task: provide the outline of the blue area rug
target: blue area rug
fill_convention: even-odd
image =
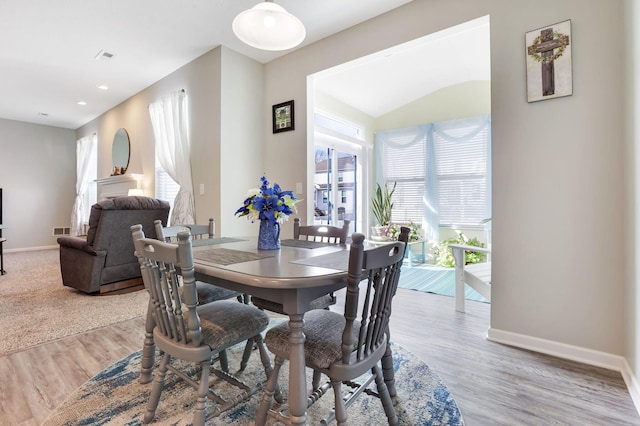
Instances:
[[[444,268],[431,265],[420,265],[409,267],[405,265],[402,269],[399,285],[400,288],[409,289],[453,297],[455,296],[455,270],[452,268]],[[489,303],[489,301],[469,286],[465,286],[465,299],[475,301]]]
[[[111,366],[91,379],[71,395],[49,415],[42,426],[77,425],[140,425],[151,385],[138,383],[140,367],[140,352],[136,352]],[[446,425],[457,426],[464,425],[458,406],[444,383],[428,366],[398,345],[393,344],[394,363],[398,396],[394,402],[401,426],[435,425]],[[169,425],[191,425],[194,390],[168,372],[154,424]],[[362,394],[349,409],[349,425],[377,425],[386,424],[386,419],[379,399]],[[232,409],[208,421],[206,425],[251,425],[255,416],[255,411],[261,397],[260,391]],[[333,406],[333,395],[331,390],[308,410],[308,425],[317,425],[319,421]],[[265,378],[258,354],[253,353],[248,367],[239,377],[248,384],[261,382]],[[229,352],[230,367],[239,366],[243,345],[238,345]],[[217,392],[226,397],[232,397],[236,389],[223,382],[214,385]],[[287,385],[286,374],[282,374],[280,383]],[[286,388],[282,391],[286,398]],[[197,373],[194,367],[191,372]],[[211,379],[220,382],[216,377]]]

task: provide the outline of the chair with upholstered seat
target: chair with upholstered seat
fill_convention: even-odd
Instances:
[[[124,196],[100,201],[92,206],[89,221],[89,227],[86,238],[74,236],[63,236],[58,238],[62,284],[90,294],[110,292],[133,286],[141,286],[142,282],[139,264],[134,254],[133,244],[130,234],[130,225],[143,224],[149,236],[155,237],[154,221],[159,220],[166,225],[171,205],[167,201],[143,196]]]
[[[153,337],[153,332],[155,325],[152,306],[152,301],[150,300],[146,316],[145,329],[141,361],[141,372],[139,380],[141,384],[149,383],[152,379],[152,374],[155,361],[155,343]],[[242,293],[204,282],[196,281],[196,288],[199,306],[215,301],[237,298],[239,302],[248,303],[247,297]],[[177,236],[180,231],[189,230],[189,227],[194,225],[176,225],[168,227],[163,227],[163,223],[159,219],[154,222],[155,228],[155,234],[158,240],[173,243],[177,243]],[[248,340],[246,349],[241,362],[241,370],[245,368],[248,362],[253,346],[252,342]],[[218,354],[221,368],[225,372],[229,371],[227,353],[223,350]],[[209,233],[210,227],[205,226],[200,229],[196,228],[196,232],[202,232],[205,236],[213,238],[213,233]],[[200,235],[195,235],[190,233],[192,239],[195,237],[203,237]],[[214,219],[210,219],[211,224]]]
[[[308,399],[310,406],[332,387],[335,398],[335,408],[325,419],[328,425],[335,417],[339,426],[347,425],[347,408],[374,379],[389,425],[398,425],[398,419],[379,364],[386,355],[392,355],[387,351],[389,344],[389,322],[393,298],[396,292],[410,228],[403,227],[398,241],[386,245],[364,250],[364,234],[353,233],[349,256],[346,300],[343,314],[326,310],[314,310],[305,314],[303,331],[306,337],[304,344],[306,366],[314,370],[311,395]],[[265,342],[269,350],[275,354],[275,366],[267,385],[257,414],[256,425],[264,425],[268,415],[286,424],[292,424],[282,406],[271,408],[272,397],[277,387],[279,372],[285,360],[289,358],[290,342],[290,332],[287,322],[272,328],[266,333]],[[372,373],[359,386],[355,380],[368,372]],[[343,383],[354,389],[343,395]],[[329,382],[320,385],[321,375],[328,376]]]
[[[215,236],[215,223],[213,218],[210,218],[207,225],[196,225],[192,224],[184,225],[176,225],[165,227],[164,228],[161,221],[154,221],[156,236],[161,240],[168,242],[177,242],[178,231],[189,230],[192,240],[198,240],[213,239]],[[240,302],[248,303],[248,296],[236,291],[231,290],[211,284],[198,281],[196,283],[198,291],[199,304],[204,304],[211,301],[220,300],[236,297]]]
[[[338,227],[327,225],[315,225],[301,226],[299,218],[294,218],[294,240],[312,241],[320,243],[337,244],[346,244],[350,225],[350,220],[345,220],[342,227]],[[282,314],[285,314],[282,304],[255,297],[252,297],[252,303],[259,308]],[[336,296],[332,293],[319,297],[311,302],[311,309],[327,309],[336,303]]]
[[[153,338],[163,356],[156,373],[144,417],[145,424],[153,420],[161,396],[167,369],[196,389],[197,396],[193,424],[204,425],[208,398],[217,403],[211,414],[216,415],[234,406],[239,400],[236,394],[228,401],[209,388],[209,376],[211,369],[218,376],[241,389],[240,399],[249,397],[262,387],[260,383],[252,387],[242,384],[238,379],[212,367],[212,359],[217,353],[246,340],[252,340],[258,347],[265,373],[268,377],[272,369],[271,364],[260,333],[266,329],[270,318],[263,312],[249,305],[227,300],[217,301],[198,306],[191,237],[188,231],[178,232],[178,243],[173,244],[145,237],[141,225],[133,225],[131,229],[136,255],[139,261],[145,287],[149,292],[154,320]],[[193,380],[171,362],[173,358],[199,364],[200,380]]]

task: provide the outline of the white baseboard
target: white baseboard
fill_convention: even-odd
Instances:
[[[603,352],[543,339],[492,328],[487,331],[487,339],[491,341],[538,352],[603,368],[620,372],[626,384],[637,411],[640,415],[640,384],[636,378],[627,361],[624,357]]]
[[[630,393],[630,395],[639,414],[640,414],[640,385],[626,359],[624,359],[623,366],[621,373],[627,387]]]
[[[5,249],[4,252],[5,253],[21,252],[38,251],[42,250],[55,249],[59,248],[59,245],[51,245],[53,246],[49,246],[31,247],[23,248]]]

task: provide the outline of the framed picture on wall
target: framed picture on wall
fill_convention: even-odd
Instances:
[[[272,111],[273,133],[276,133],[293,130],[295,129],[294,112],[294,100],[289,101],[278,104],[272,106]]]
[[[525,45],[527,80],[527,96],[528,102],[532,102],[566,96],[572,95],[572,58],[571,45],[573,41],[571,35],[571,21],[567,20],[556,24],[530,31],[525,34]]]

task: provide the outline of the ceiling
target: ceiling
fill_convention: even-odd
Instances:
[[[257,4],[258,0],[63,0],[1,0],[0,5],[0,40],[4,41],[0,53],[0,93],[0,118],[74,129],[83,125],[196,58],[222,44],[264,64],[291,51],[275,52],[262,51],[245,45],[236,38],[231,29],[231,22],[238,13]],[[393,53],[396,59],[409,60],[412,66],[396,66],[392,69],[411,70],[412,74],[394,78],[394,87],[389,91],[378,90],[385,98],[383,102],[367,98],[357,89],[348,99],[343,94],[357,88],[353,79],[357,72],[354,63],[341,81],[336,69],[322,87],[336,97],[374,116],[385,108],[379,106],[367,111],[366,105],[405,103],[407,95],[415,96],[417,90],[400,88],[399,83],[418,76],[421,89],[431,91],[442,77],[447,85],[462,77],[443,70],[442,63],[416,67],[418,58],[434,58],[433,54],[417,51],[417,43],[404,45],[402,52]],[[405,4],[411,0],[377,0],[357,1],[331,0],[313,1],[277,0],[278,4],[296,16],[306,25],[307,35],[302,47]],[[424,46],[447,50],[443,41],[456,39],[450,34],[430,39]],[[475,57],[463,67],[476,79],[480,72],[472,64],[488,62],[488,52],[484,60]],[[381,58],[376,60],[386,80],[391,70]],[[114,55],[110,60],[99,60],[95,57],[103,51]],[[376,84],[374,73],[368,73],[368,84]],[[461,43],[475,47],[474,36]],[[366,84],[362,74],[358,74],[357,83]],[[98,85],[107,85],[109,90],[99,90]],[[456,57],[467,57],[456,49]],[[430,74],[439,69],[439,76]],[[78,101],[85,101],[86,105],[78,105]]]
[[[490,80],[490,44],[489,17],[485,16],[350,62],[319,73],[315,79],[315,89],[375,118],[390,112],[445,87],[476,80],[486,81]]]

